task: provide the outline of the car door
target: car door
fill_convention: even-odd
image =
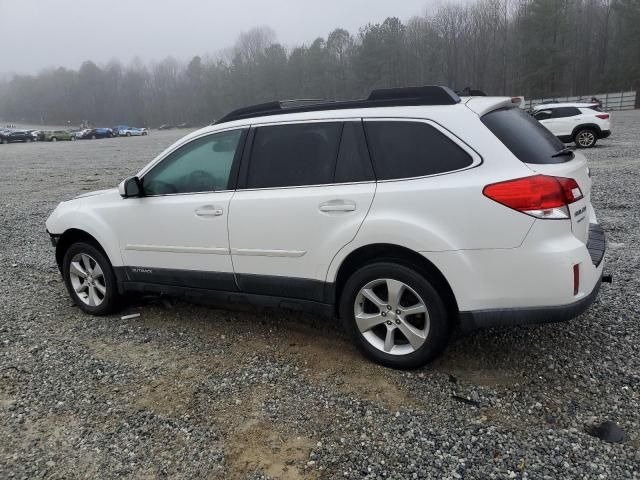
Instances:
[[[317,121],[261,125],[253,128],[247,146],[247,153],[243,159],[238,189],[231,201],[229,223],[230,246],[236,279],[241,290],[250,293],[319,301],[325,300],[328,293],[325,280],[330,262],[339,250],[353,240],[372,203],[376,187],[373,170],[368,156],[361,119],[342,121]]]
[[[143,197],[123,199],[121,208],[114,213],[112,221],[117,223],[122,256],[130,281],[175,285],[187,287],[232,291],[236,289],[229,249],[227,222],[230,201],[235,185],[236,174],[232,174],[241,154],[247,130],[236,129],[200,136],[179,147],[143,175],[141,179]]]
[[[561,136],[568,136],[572,135],[574,128],[579,125],[581,112],[575,107],[561,107],[556,109],[555,108],[554,117],[555,127],[557,131],[556,135]]]

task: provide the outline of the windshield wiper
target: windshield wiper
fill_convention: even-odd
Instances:
[[[566,147],[562,149],[550,156],[554,158],[561,156],[572,156],[574,155],[573,150],[571,147]]]

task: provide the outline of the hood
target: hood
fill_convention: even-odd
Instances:
[[[106,189],[89,192],[81,194],[73,198],[73,200],[78,199],[89,197],[106,194],[118,190],[113,188],[111,189]]]

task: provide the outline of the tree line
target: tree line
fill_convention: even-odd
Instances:
[[[6,120],[46,124],[76,124],[84,120],[97,124],[125,123],[152,126],[168,123],[208,124],[234,108],[277,99],[321,98],[342,99],[363,97],[373,88],[429,84],[443,84],[458,89],[469,87],[498,95],[523,95],[529,98],[588,94],[598,91],[615,91],[640,88],[640,0],[478,0],[471,4],[445,3],[404,23],[397,18],[388,18],[382,23],[365,25],[355,34],[339,28],[309,44],[288,48],[277,42],[275,33],[268,27],[256,28],[240,35],[233,46],[208,57],[196,56],[186,63],[170,58],[150,65],[137,60],[126,66],[115,60],[101,66],[85,61],[79,69],[51,68],[34,75],[16,75],[0,80],[0,117]]]

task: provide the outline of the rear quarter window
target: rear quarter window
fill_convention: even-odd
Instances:
[[[375,173],[378,180],[386,180],[418,177],[445,173],[462,169],[472,165],[473,161],[472,157],[454,142],[435,128],[423,122],[401,121],[366,121],[365,126],[366,135]]]
[[[573,159],[573,154],[569,155],[552,156],[565,148],[561,141],[535,119],[517,107],[509,109],[501,109],[490,112],[482,116],[481,120],[488,129],[522,162],[532,164],[553,164],[564,163]]]

